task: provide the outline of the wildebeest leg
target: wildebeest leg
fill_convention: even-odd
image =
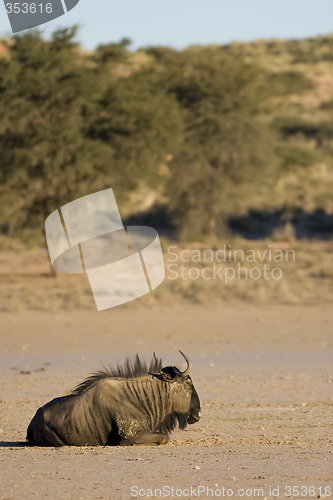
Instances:
[[[154,444],[158,445],[167,443],[169,439],[167,435],[159,433],[151,433],[142,431],[134,436],[127,438],[122,438],[119,443],[121,446],[142,445],[152,445]]]

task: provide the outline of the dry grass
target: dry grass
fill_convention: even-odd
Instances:
[[[152,293],[132,303],[129,307],[142,307],[157,301],[172,305],[181,301],[207,304],[211,303],[244,301],[253,303],[316,304],[333,302],[333,242],[305,241],[294,240],[289,234],[284,240],[274,241],[269,240],[249,241],[239,239],[215,241],[212,245],[200,243],[183,246],[176,245],[167,241],[163,241],[166,276],[165,282]],[[54,276],[50,276],[50,267],[48,255],[44,248],[27,248],[22,243],[2,237],[0,241],[0,283],[1,299],[0,310],[7,311],[15,311],[29,309],[51,311],[70,310],[95,310],[95,305],[86,275],[71,275],[58,273]],[[240,253],[230,262],[212,262],[211,258],[201,258],[201,262],[197,262],[199,251],[203,255],[205,250],[220,251],[226,247],[235,250],[243,250],[244,254],[249,256],[249,251],[256,253],[256,260],[252,262],[243,262]],[[295,263],[290,256],[289,262],[270,262],[268,249],[273,251],[295,250]],[[264,264],[270,270],[274,267],[281,268],[282,275],[280,279],[273,279],[267,270],[265,279],[263,271]],[[236,275],[234,279],[225,280],[226,269],[230,277],[234,268]],[[238,265],[247,269],[247,280],[244,269],[237,278]],[[221,270],[219,275],[212,277],[214,265]],[[251,279],[250,272],[257,278],[259,271],[253,268],[258,268],[262,275],[259,279]],[[181,262],[181,253],[186,250],[183,255],[190,262]],[[262,262],[258,259],[259,251],[262,258],[266,249],[266,255]],[[176,258],[170,251],[177,254],[177,262],[170,262]],[[202,277],[203,271],[205,277],[210,276],[209,280]],[[176,272],[180,275],[174,280]]]
[[[246,256],[248,251],[256,252],[257,257],[255,262],[244,262],[239,258],[237,262],[233,262],[233,253],[231,262],[215,263],[216,266],[222,268],[222,280],[218,275],[217,279],[184,279],[171,280],[167,278],[163,286],[158,289],[157,294],[160,299],[166,295],[176,296],[200,302],[233,301],[242,300],[257,303],[315,304],[333,302],[333,268],[332,264],[333,250],[332,242],[302,241],[292,240],[288,234],[288,239],[284,241],[251,241],[239,240],[221,242],[214,247],[222,249],[224,244],[231,245],[233,249],[243,250]],[[199,272],[189,268],[202,269],[207,266],[211,270],[206,272],[206,276],[212,273],[213,263],[208,262],[194,263],[196,262],[185,263],[188,271],[194,276]],[[295,262],[289,251],[289,261],[275,262],[269,255],[269,248],[272,252],[281,250],[284,256],[287,250],[295,251]],[[230,269],[234,269],[236,277],[226,282],[225,275],[229,268],[229,275],[233,275]],[[192,249],[195,256],[197,250],[204,250],[204,246],[192,245]],[[282,274],[281,279],[273,279],[272,274],[272,268],[278,268],[282,271],[274,271],[275,278]],[[237,276],[238,265],[247,270],[247,278],[245,269]],[[263,256],[266,249],[267,254],[262,263],[259,256]],[[250,277],[251,269],[253,274],[255,280]],[[263,269],[266,264],[266,277]],[[256,279],[260,274],[260,278]]]

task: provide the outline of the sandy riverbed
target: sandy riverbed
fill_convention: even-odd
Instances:
[[[0,364],[1,386],[0,401],[0,496],[5,499],[32,498],[102,498],[119,499],[142,498],[150,498],[151,489],[167,487],[164,492],[178,498],[182,490],[185,498],[194,497],[198,486],[211,488],[222,496],[241,496],[241,489],[249,489],[247,497],[273,498],[279,486],[279,497],[287,498],[290,486],[314,486],[315,490],[303,489],[303,499],[325,494],[325,487],[332,486],[333,448],[332,444],[333,360],[333,320],[330,306],[252,306],[241,304],[224,306],[180,305],[171,307],[155,306],[141,309],[121,308],[100,313],[93,311],[51,313],[35,311],[0,312],[1,339]],[[174,431],[167,446],[120,448],[36,448],[24,444],[27,425],[38,407],[53,398],[67,393],[88,374],[102,364],[120,362],[137,352],[149,361],[153,350],[168,364],[182,363],[177,349],[182,349],[193,361],[193,380],[202,402],[202,420],[185,431]]]

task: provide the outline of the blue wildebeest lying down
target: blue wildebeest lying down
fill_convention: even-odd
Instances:
[[[166,444],[170,433],[178,423],[181,429],[198,421],[200,417],[200,401],[189,374],[191,367],[191,361],[180,351],[187,363],[185,372],[175,365],[162,368],[162,361],[154,355],[149,368],[137,356],[134,362],[127,360],[125,367],[112,368],[97,372],[89,377],[75,388],[71,395],[57,398],[38,409],[27,429],[27,438],[31,443],[41,446],[61,446],[65,445],[80,446],[154,444]]]

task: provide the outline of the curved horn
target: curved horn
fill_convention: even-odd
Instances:
[[[188,357],[181,351],[179,350],[180,353],[183,357],[187,363],[187,367],[185,371],[180,373],[183,377],[187,376],[190,372],[192,368],[192,364]]]

